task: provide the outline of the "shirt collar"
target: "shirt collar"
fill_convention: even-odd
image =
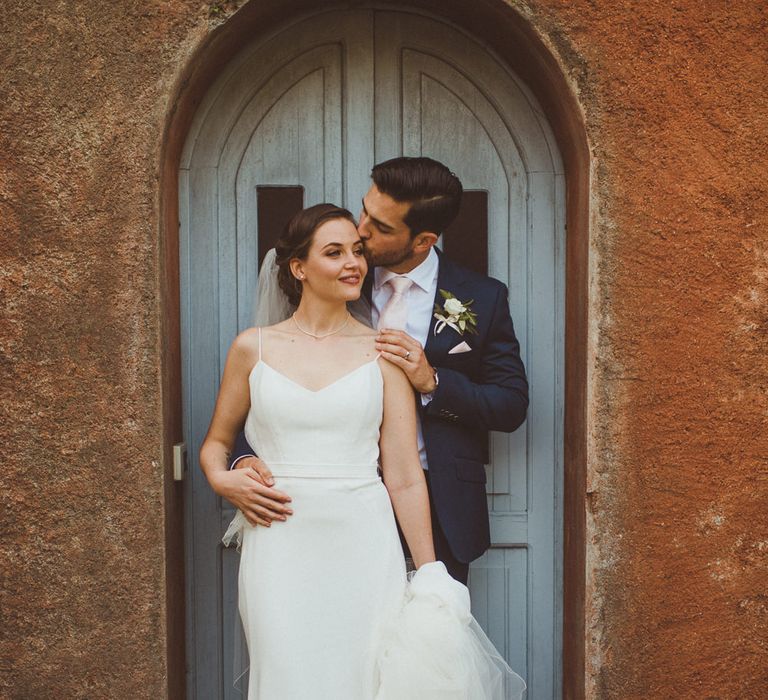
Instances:
[[[378,289],[392,278],[398,276],[403,276],[411,279],[413,283],[419,287],[424,291],[429,293],[438,272],[439,262],[439,258],[433,246],[424,261],[410,271],[401,275],[391,271],[383,267],[376,267],[374,271],[374,287]]]

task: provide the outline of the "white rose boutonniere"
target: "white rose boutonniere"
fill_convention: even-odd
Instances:
[[[436,335],[442,331],[447,325],[452,328],[462,336],[466,331],[477,335],[477,316],[469,308],[474,300],[470,300],[462,302],[458,299],[450,292],[440,289],[439,292],[445,300],[442,309],[439,304],[435,304],[434,311],[434,317],[438,322],[435,327],[434,333]]]

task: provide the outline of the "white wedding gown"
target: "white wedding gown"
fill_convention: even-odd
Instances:
[[[239,607],[250,659],[248,700],[405,700],[414,696],[404,687],[411,687],[421,700],[521,697],[523,682],[515,675],[517,693],[453,692],[443,676],[452,674],[474,651],[458,644],[447,649],[419,647],[441,645],[428,635],[453,636],[452,625],[466,627],[467,622],[451,612],[443,623],[438,620],[420,621],[425,609],[448,608],[428,591],[428,605],[403,605],[409,597],[404,558],[388,493],[377,472],[379,433],[383,408],[383,380],[377,359],[364,364],[317,391],[309,390],[260,360],[249,374],[251,408],[245,423],[246,437],[272,471],[277,487],[291,496],[293,515],[269,527],[251,527],[239,511],[224,538],[226,545],[237,536],[242,542],[239,575]],[[457,593],[468,618],[469,600],[466,588],[449,577],[443,568],[436,578],[449,588],[448,597]],[[461,670],[463,676],[479,674],[474,667]],[[458,685],[480,684],[461,677]],[[428,677],[429,672],[440,675],[437,683]],[[440,655],[436,666],[430,655]],[[398,639],[407,629],[408,639]],[[403,609],[413,612],[404,619]]]

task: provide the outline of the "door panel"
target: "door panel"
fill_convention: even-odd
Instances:
[[[188,624],[189,697],[199,699],[241,697],[232,687],[234,643],[238,622],[236,607],[237,553],[223,549],[219,541],[234,512],[229,504],[214,496],[200,471],[197,456],[210,419],[228,347],[237,333],[251,324],[253,301],[257,284],[259,236],[258,186],[284,186],[303,189],[305,203],[361,198],[372,159],[372,99],[371,12],[348,12],[291,25],[262,43],[246,48],[214,85],[201,106],[185,146],[180,177],[182,300],[182,337],[185,427],[191,467],[186,488]]]
[[[560,553],[556,532],[561,526],[559,501],[554,500],[561,467],[554,445],[559,438],[555,415],[563,399],[555,390],[555,380],[562,358],[558,342],[558,324],[562,323],[562,307],[555,281],[562,264],[554,242],[563,234],[557,228],[555,211],[564,205],[555,199],[555,184],[560,164],[552,155],[548,129],[539,122],[530,97],[502,65],[469,38],[449,26],[421,17],[382,12],[376,15],[376,74],[384,77],[377,85],[377,104],[389,104],[389,134],[377,135],[377,145],[392,151],[401,145],[403,155],[429,155],[447,164],[459,176],[466,189],[486,191],[488,199],[489,274],[508,284],[510,306],[531,386],[531,408],[526,426],[512,434],[492,434],[488,484],[492,549],[472,565],[470,580],[473,605],[492,640],[515,668],[526,669],[530,697],[545,698],[560,695],[559,639]],[[377,151],[377,161],[390,154]],[[383,62],[390,64],[387,70],[378,69]]]
[[[236,334],[251,324],[260,242],[259,220],[267,220],[257,206],[258,187],[303,188],[305,206],[328,200],[358,212],[373,163],[398,155],[428,155],[446,163],[458,174],[467,190],[477,190],[487,215],[488,273],[508,284],[510,304],[532,389],[528,423],[512,435],[492,434],[488,487],[493,549],[472,565],[470,580],[474,613],[507,659],[529,681],[529,699],[560,696],[560,594],[561,528],[563,192],[562,169],[550,130],[524,85],[476,40],[440,20],[403,12],[358,10],[325,12],[291,24],[240,53],[208,93],[189,132],[180,174],[183,383],[186,437],[192,466],[187,487],[187,543],[189,696],[193,698],[235,697],[231,684],[236,595],[237,553],[223,550],[219,542],[233,509],[212,494],[197,464],[197,453],[210,419],[227,350]]]

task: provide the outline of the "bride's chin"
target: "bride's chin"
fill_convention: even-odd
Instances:
[[[360,297],[362,290],[362,284],[354,285],[348,285],[342,284],[338,290],[341,298],[345,301],[352,301],[356,300]]]
[[[345,303],[355,301],[360,298],[361,294],[361,289],[354,289],[340,294],[324,297],[324,301],[328,302]]]
[[[354,301],[360,298],[361,294],[361,290],[359,288],[351,291],[345,295],[344,300],[347,301]]]

